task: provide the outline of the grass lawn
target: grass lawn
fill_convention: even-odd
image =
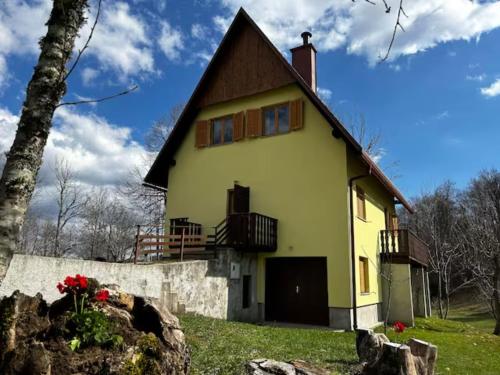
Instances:
[[[244,363],[250,359],[261,358],[269,358],[279,360],[304,359],[329,369],[334,373],[349,374],[356,366],[355,337],[354,333],[340,333],[325,329],[311,329],[276,327],[224,321],[187,314],[179,317],[192,351],[192,374],[243,374]],[[495,323],[482,310],[456,307],[451,311],[450,320],[445,321],[436,318],[418,319],[415,328],[408,329],[398,337],[393,331],[388,334],[391,340],[404,341],[412,337],[431,342],[438,346],[438,374],[500,374],[500,338],[490,334]]]

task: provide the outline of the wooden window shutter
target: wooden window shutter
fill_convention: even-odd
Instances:
[[[204,120],[196,122],[196,130],[195,143],[196,147],[200,148],[208,146],[210,143],[210,122],[207,120]]]
[[[233,115],[233,141],[238,141],[243,139],[244,137],[244,112],[240,112]]]
[[[303,101],[302,99],[298,99],[290,102],[290,128],[291,130],[295,130],[302,129],[303,127]]]
[[[257,137],[262,135],[262,113],[261,109],[251,109],[247,110],[247,136],[250,137]]]

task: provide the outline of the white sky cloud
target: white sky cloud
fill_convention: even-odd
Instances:
[[[284,0],[218,0],[232,14],[225,17],[214,17],[214,24],[221,29],[226,29],[234,13],[242,6],[246,9],[263,30],[280,49],[285,50],[300,43],[300,33],[305,30],[310,30],[313,35],[312,40],[319,50],[333,50],[341,47],[346,48],[348,53],[365,56],[371,64],[375,64],[386,52],[394,25],[399,1],[395,0],[387,0],[393,11],[388,15],[379,1],[375,6],[364,1],[312,0],[299,0],[292,3]],[[403,3],[408,17],[401,20],[406,32],[399,32],[391,53],[390,59],[423,51],[442,43],[457,40],[469,40],[477,38],[482,34],[500,26],[500,2],[482,2],[466,0],[413,0]]]
[[[124,2],[103,2],[101,15],[86,53],[96,58],[99,62],[101,68],[109,69],[116,72],[120,75],[125,75],[124,79],[131,75],[154,72],[154,60],[147,23],[139,14],[133,14],[128,4]],[[88,37],[96,15],[91,14],[87,23],[84,27],[79,38],[76,43],[77,48],[82,48]],[[95,7],[90,9],[95,12]]]
[[[196,23],[191,26],[191,36],[196,39],[203,40],[205,40],[207,37],[208,32],[208,28],[202,24]]]
[[[183,48],[183,40],[181,32],[171,27],[169,23],[165,21],[162,21],[161,26],[161,31],[160,36],[158,40],[158,45],[165,55],[169,60],[178,60],[180,56],[180,52]]]
[[[481,94],[487,97],[494,97],[500,95],[500,79],[498,79],[489,86],[481,88]]]
[[[125,2],[119,1],[115,2],[103,1],[101,15],[89,47],[84,54],[82,62],[89,56],[95,57],[99,64],[99,71],[107,70],[113,72],[122,82],[132,76],[139,76],[144,74],[155,73],[152,39],[153,30],[147,22]],[[31,1],[19,0],[3,0],[0,9],[0,59],[5,60],[10,55],[31,55],[36,56],[39,52],[38,40],[46,33],[45,23],[49,16],[53,1],[47,0],[35,0]],[[90,30],[95,18],[96,5],[92,4],[87,22],[82,29],[79,37],[76,42],[76,48],[82,48],[88,37]],[[89,83],[91,78],[95,78],[96,69],[93,69],[94,75],[89,75],[89,71],[81,73],[84,83]]]
[[[331,99],[332,95],[332,91],[330,89],[319,87],[317,87],[317,92],[319,96],[322,100],[326,102]]]
[[[60,108],[56,111],[54,119],[55,125],[52,129],[44,153],[44,160],[40,172],[43,182],[52,181],[51,168],[57,158],[66,160],[74,171],[77,179],[80,183],[90,186],[114,186],[122,184],[127,178],[134,167],[144,165],[148,157],[146,150],[139,144],[133,140],[130,128],[118,126],[110,123],[104,118],[91,113],[81,113],[65,108]],[[4,108],[0,108],[0,151],[2,155],[10,149],[17,128],[18,116]]]
[[[487,76],[486,74],[480,74],[476,75],[466,75],[466,80],[473,81],[481,82],[485,80]]]
[[[86,85],[91,85],[94,81],[99,75],[99,70],[88,67],[85,67],[85,68],[81,70],[82,82]]]

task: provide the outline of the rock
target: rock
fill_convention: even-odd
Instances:
[[[298,360],[287,362],[282,362],[266,359],[256,359],[247,363],[246,370],[248,375],[330,375],[329,371],[320,368],[304,361]]]
[[[295,368],[297,375],[329,375],[330,371],[323,369],[304,361],[300,360],[296,360],[294,361],[290,361],[290,365],[291,363]]]
[[[434,375],[435,365],[437,357],[437,347],[433,345],[423,341],[412,339],[406,344],[391,343],[384,334],[376,334],[371,330],[358,330],[357,335],[356,343],[358,355],[363,365],[362,374],[411,375]]]
[[[68,307],[72,311],[72,298],[67,296],[55,302],[49,307],[40,295],[30,297],[16,291],[12,296],[0,300],[0,374],[11,375],[31,374],[36,375],[103,374],[116,375],[166,374],[171,375],[180,375],[189,373],[190,356],[177,318],[164,309],[157,308],[152,300],[130,295],[113,286],[110,290],[110,300],[104,304],[100,303],[95,306],[104,313],[113,324],[115,333],[123,337],[124,344],[118,348],[93,346],[81,349],[76,353],[70,350],[68,343],[70,339],[66,327],[69,317]]]

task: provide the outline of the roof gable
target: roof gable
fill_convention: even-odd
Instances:
[[[296,81],[289,69],[288,70],[267,42],[262,38],[254,27],[242,17],[237,17],[231,27],[217,55],[213,60],[210,71],[199,90],[195,105],[199,108],[226,101],[263,92],[290,84]]]

